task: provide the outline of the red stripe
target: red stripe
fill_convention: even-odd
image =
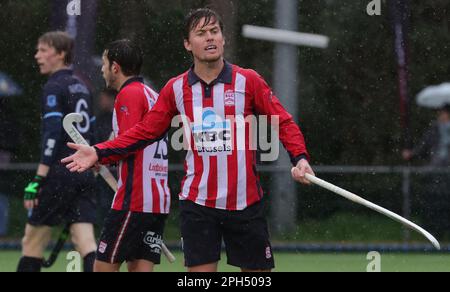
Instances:
[[[227,175],[228,182],[227,205],[227,210],[235,210],[237,205],[237,196],[238,164],[238,160],[236,148],[237,148],[236,141],[236,128],[235,117],[234,119],[236,113],[235,106],[230,106],[225,108],[225,115],[231,118],[232,131],[233,143],[233,150],[232,154],[227,157],[228,169],[228,177]],[[225,83],[225,91],[230,90],[235,90],[235,84],[236,74],[237,73],[233,72],[233,80],[231,85]]]
[[[156,184],[156,180],[152,178],[151,181],[151,186],[153,194],[153,208],[152,213],[160,214],[161,213],[160,202],[160,195]]]
[[[113,264],[115,260],[120,244],[124,236],[129,225],[131,214],[131,212],[128,212],[125,217],[125,219],[120,229],[119,228],[119,233],[113,246],[114,247],[111,254],[111,264]]]
[[[142,212],[143,210],[144,199],[143,196],[143,159],[144,151],[138,151],[135,155],[134,164],[135,162],[133,177],[133,184],[131,198],[130,210],[137,212]],[[155,196],[155,193],[152,195]]]
[[[193,154],[194,168],[194,178],[190,187],[188,196],[188,200],[195,202],[199,194],[198,189],[201,179],[203,171],[203,165],[202,160],[199,156],[196,150],[193,136],[191,134],[190,140],[191,138],[191,145]],[[184,97],[183,95],[184,103],[185,113],[188,118],[192,123],[194,120],[193,107],[193,100],[192,87],[189,86],[187,78],[187,73],[183,80],[183,85]]]
[[[258,192],[256,181],[256,177],[253,169],[255,156],[255,152],[250,150],[249,139],[246,139],[246,169],[247,173],[246,188],[247,192],[246,203],[247,206],[252,203],[259,201],[259,197]],[[246,137],[250,137],[250,127],[248,123],[246,123]]]
[[[217,156],[212,156],[208,157],[204,157],[204,159],[209,159],[209,170],[207,186],[207,195],[206,206],[211,208],[215,208],[218,191],[218,187],[217,166]],[[211,90],[211,96],[207,98],[204,94],[203,104],[203,108],[214,108],[214,86]]]
[[[180,192],[179,197],[182,197],[185,183],[186,183],[188,170],[188,165],[186,159],[183,164],[184,166],[184,171],[185,175],[181,183],[181,188]]]
[[[162,185],[164,195],[163,196],[164,201],[163,204],[164,209],[162,213],[166,213],[168,202],[168,198],[169,194],[166,191],[166,187],[165,189],[166,184],[166,180],[165,179],[161,179],[160,182]]]
[[[126,185],[124,182],[126,181],[127,175],[127,164],[124,160],[122,163],[121,161],[122,166],[120,170],[121,170],[120,175],[122,182],[122,186],[123,187],[119,188],[118,193],[113,204],[113,209],[116,210],[122,210],[123,202],[124,204],[125,190]]]

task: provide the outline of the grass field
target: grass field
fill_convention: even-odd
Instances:
[[[306,254],[284,253],[275,253],[276,267],[275,272],[366,272],[369,262],[366,258],[367,254]],[[427,255],[421,254],[381,254],[381,272],[450,272],[450,255],[434,254]],[[15,271],[20,254],[19,252],[9,251],[0,251],[0,272],[11,272]],[[157,267],[157,271],[164,272],[184,272],[183,262],[181,253],[175,253],[178,261],[174,264],[169,264],[164,258],[161,265]],[[65,272],[68,261],[66,258],[67,252],[62,252],[58,260],[52,268],[44,271],[55,272]],[[231,267],[225,264],[226,258],[224,255],[219,270],[225,272],[238,272],[237,268]]]

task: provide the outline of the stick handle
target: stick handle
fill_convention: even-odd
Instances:
[[[437,250],[441,249],[439,243],[434,236],[421,227],[410,221],[391,211],[377,205],[354,194],[350,192],[309,174],[306,174],[306,179],[312,183],[321,187],[337,194],[351,201],[369,208],[390,218],[420,233],[426,237],[433,245]]]
[[[79,114],[73,113],[68,115],[67,115],[63,121],[63,126],[65,130],[72,140],[77,144],[85,145],[89,146],[89,144],[74,126],[72,122],[81,122],[84,118]],[[115,178],[109,170],[109,169],[101,165],[99,173],[115,193],[118,189],[118,184]],[[162,243],[162,250],[164,254],[170,263],[174,263],[176,259],[174,255],[170,251],[164,243]]]
[[[164,243],[162,243],[162,250],[164,254],[170,263],[174,263],[176,260],[175,256],[173,255]]]

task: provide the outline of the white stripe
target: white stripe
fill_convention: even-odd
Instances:
[[[149,108],[150,111],[152,108],[152,101],[154,105],[155,104],[157,100],[159,95],[153,90],[149,87],[145,85],[144,86],[144,92],[148,102]]]
[[[194,120],[194,124],[203,124],[203,99],[202,86],[200,82],[197,82],[192,88],[193,104]],[[207,197],[207,186],[209,174],[209,169],[210,165],[209,160],[209,156],[199,156],[202,160],[203,166],[203,170],[201,180],[199,184],[198,191],[198,195],[196,203],[201,205],[205,205]]]
[[[236,114],[236,133],[237,139],[236,144],[238,151],[237,150],[238,165],[237,170],[238,174],[237,193],[237,209],[242,210],[246,208],[247,204],[247,174],[246,159],[245,142],[246,140],[244,112],[245,112],[245,101],[246,79],[244,76],[238,73],[236,76],[236,83],[235,88],[236,100],[235,104]]]
[[[112,126],[115,137],[118,137],[119,133],[119,128],[118,126],[117,113],[115,108],[113,112]]]
[[[164,201],[165,193],[162,184],[162,180],[160,179],[155,179],[155,180],[159,195],[160,207],[160,212],[163,213],[164,213],[165,210],[164,205]]]
[[[227,159],[228,155],[226,153],[222,153],[217,156],[217,176],[218,188],[217,193],[216,208],[224,210],[227,205],[228,183],[228,170]],[[214,109],[217,115],[220,116],[223,121],[225,121],[224,95],[224,84],[219,82],[214,88]]]
[[[177,108],[178,110],[181,114],[185,114],[184,103],[183,81],[183,78],[181,78],[174,82],[173,87],[174,94]]]
[[[122,186],[123,184],[121,175],[122,171],[123,162],[121,161],[120,161],[117,169],[117,173],[118,181],[117,190],[114,196],[114,198],[112,202],[111,208],[113,208],[114,204],[116,201],[118,195],[118,191]]]
[[[166,178],[164,185],[165,192],[166,206],[166,207],[164,211],[165,214],[169,214],[170,213],[171,199],[170,190],[168,186],[168,182]]]
[[[63,115],[61,112],[52,112],[47,114],[42,118],[45,119],[53,117],[61,117],[62,119]]]
[[[142,176],[143,182],[142,180],[143,194],[143,213],[149,213],[153,212],[153,191],[151,183],[152,177],[149,168],[153,158],[153,154],[155,150],[155,143],[146,148],[143,152],[143,159]]]
[[[194,177],[194,164],[193,153],[190,149],[187,153],[185,160],[187,165],[187,169],[186,178],[183,187],[182,191],[180,194],[181,199],[187,199],[189,195],[189,191],[193,181]],[[186,116],[184,105],[183,79],[184,78],[180,78],[174,83],[173,88],[176,104],[178,110],[181,115]],[[190,125],[187,123],[184,123],[184,127],[189,129]],[[188,140],[190,144],[191,135],[185,135]],[[186,134],[186,129],[185,132]]]
[[[118,239],[113,251],[111,259],[111,264],[113,264],[119,247],[125,231],[128,224],[129,220],[131,216],[131,212],[128,212],[127,215],[125,222],[120,231]]]
[[[184,137],[185,138],[184,143],[186,143],[188,148],[186,149],[190,152],[192,151],[191,144],[192,146],[191,139],[190,121],[189,117],[187,117],[185,109],[184,99],[183,82],[183,78],[180,78],[174,83],[173,88],[176,104],[177,109],[181,116],[181,122],[183,123]],[[193,167],[193,164],[188,165]]]

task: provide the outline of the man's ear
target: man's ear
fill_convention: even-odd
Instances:
[[[119,72],[121,69],[120,65],[116,62],[114,61],[111,67],[111,71],[116,74],[119,73]]]
[[[63,51],[62,50],[59,54],[57,51],[57,55],[60,60],[65,64],[65,60],[67,53]]]
[[[189,41],[190,40],[185,39],[184,42],[184,46],[186,50],[190,52],[192,51],[192,47]]]

